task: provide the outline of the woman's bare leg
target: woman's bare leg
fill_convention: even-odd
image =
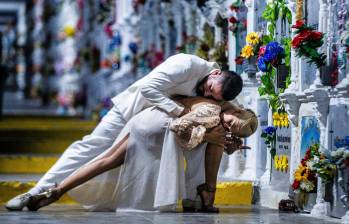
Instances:
[[[121,165],[124,161],[128,140],[129,135],[128,135],[112,148],[109,152],[99,159],[87,165],[80,168],[74,173],[68,177],[60,184],[55,188],[51,189],[51,191],[43,194],[47,196],[43,198],[40,194],[34,197],[30,201],[27,206],[30,211],[35,211],[42,207],[46,206],[58,200],[63,194],[72,189],[84,183],[94,177],[106,171],[117,167]]]
[[[217,179],[218,172],[224,148],[218,145],[214,144],[208,144],[206,148],[205,155],[205,179],[207,186],[208,184],[211,189],[216,189]],[[203,197],[205,198],[205,202],[203,202],[207,205],[211,205],[214,203],[215,197],[215,192],[211,192],[203,191]]]
[[[79,169],[74,173],[68,177],[57,187],[62,194],[63,194],[72,189],[82,184],[96,176],[111,169],[115,168],[123,164],[127,147],[128,137],[127,135],[123,140],[112,148],[109,153],[108,153],[99,159]]]

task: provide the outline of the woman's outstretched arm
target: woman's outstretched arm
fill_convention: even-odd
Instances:
[[[68,177],[57,187],[60,191],[61,195],[74,188],[82,184],[96,176],[111,169],[115,168],[121,165],[124,161],[129,135],[127,135],[117,144],[105,155],[99,159],[87,165],[80,168],[74,173]]]

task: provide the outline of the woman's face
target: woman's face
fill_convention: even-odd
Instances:
[[[230,133],[235,134],[239,133],[240,129],[242,126],[244,121],[240,119],[242,118],[245,113],[244,112],[246,111],[239,109],[231,109],[221,113],[221,119],[223,126],[226,130],[232,132]]]

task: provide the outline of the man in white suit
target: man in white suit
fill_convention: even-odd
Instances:
[[[178,54],[170,57],[143,78],[133,84],[127,89],[112,99],[114,106],[97,126],[91,134],[86,136],[81,140],[75,142],[67,148],[60,158],[54,165],[40,180],[35,187],[28,192],[20,195],[12,199],[6,204],[6,208],[10,210],[22,210],[28,203],[31,196],[39,193],[54,185],[55,183],[60,182],[80,167],[106,150],[111,146],[127,122],[136,114],[148,107],[155,106],[167,112],[170,116],[177,117],[189,111],[170,98],[177,95],[190,96],[194,96],[199,95],[220,100],[232,100],[241,92],[242,86],[242,80],[240,76],[233,72],[227,71],[221,71],[217,63],[204,60],[194,55],[184,54]],[[209,142],[222,144],[214,137],[223,133],[218,133],[205,141]]]

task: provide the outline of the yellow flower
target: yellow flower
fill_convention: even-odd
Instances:
[[[75,35],[75,29],[74,27],[70,25],[66,25],[63,29],[63,32],[67,35],[65,36],[72,37]]]
[[[246,37],[246,42],[251,44],[253,45],[258,44],[260,40],[259,41],[259,37],[258,33],[254,32],[249,33]]]
[[[274,166],[277,171],[279,168],[279,157],[280,156],[276,155],[274,157]]]
[[[308,172],[307,167],[302,165],[301,163],[295,172],[294,176],[296,181],[306,181],[308,177]]]
[[[276,126],[279,127],[281,127],[281,123],[280,120],[277,120],[276,122]]]
[[[273,115],[273,119],[276,120],[280,119],[280,114],[278,112],[274,112]]]
[[[285,125],[285,124],[284,120],[281,120],[280,123],[281,127],[284,127]]]
[[[277,120],[274,120],[273,122],[273,126],[275,126],[276,128],[277,124]]]
[[[285,172],[286,172],[288,168],[288,159],[286,155],[284,155],[282,156],[282,160],[281,169]]]
[[[254,55],[253,48],[251,45],[246,45],[241,51],[241,56],[245,58],[248,58]]]

